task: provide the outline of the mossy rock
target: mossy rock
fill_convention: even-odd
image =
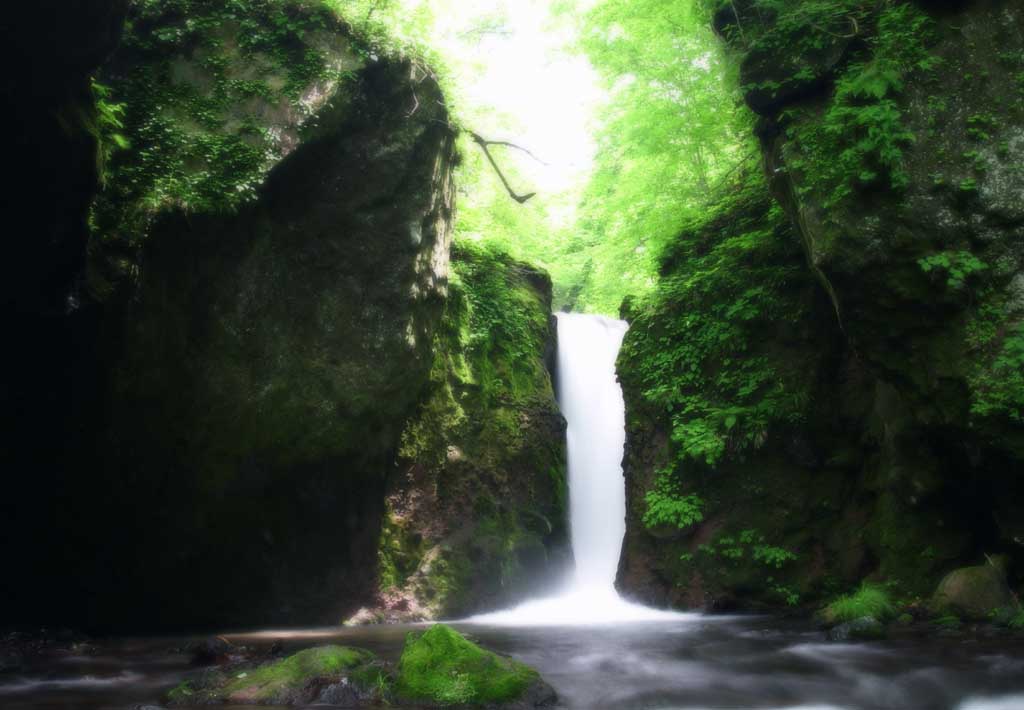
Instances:
[[[386,701],[391,680],[385,666],[370,652],[362,649],[332,645],[303,650],[284,659],[253,668],[234,668],[229,672],[214,670],[197,680],[184,682],[168,693],[168,701],[173,705],[186,705],[227,703],[253,705],[303,705],[311,703],[341,704],[349,707]]]
[[[542,681],[538,673],[526,665],[483,649],[448,626],[438,624],[421,634],[409,634],[401,659],[395,689],[400,700],[440,706],[454,705],[516,707],[545,707],[554,705],[556,698],[553,690]]]
[[[885,627],[879,620],[871,616],[866,616],[836,626],[828,632],[827,637],[830,641],[841,642],[859,640],[863,641],[884,639],[886,634]]]
[[[555,399],[550,367],[556,336],[552,321],[552,285],[548,275],[496,249],[460,243],[453,247],[449,297],[433,345],[434,361],[426,400],[404,430],[399,456],[403,474],[392,478],[379,548],[380,607],[363,609],[350,623],[458,618],[509,605],[559,577],[572,562],[568,552],[565,425]]]
[[[1007,583],[1004,571],[996,565],[986,564],[980,566],[961,568],[949,573],[940,583],[931,601],[931,608],[938,614],[954,614],[965,619],[982,621],[991,619],[1003,609],[1018,609],[1019,605]]]

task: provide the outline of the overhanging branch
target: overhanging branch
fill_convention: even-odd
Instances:
[[[529,155],[536,160],[543,163],[533,153],[526,149],[515,144],[503,141],[490,141],[484,138],[475,132],[469,131],[471,137],[479,145],[507,191],[512,198],[520,204],[524,204],[536,195],[535,192],[524,195],[520,195],[515,192],[507,179],[501,170],[489,149],[491,145],[498,145],[517,149]]]

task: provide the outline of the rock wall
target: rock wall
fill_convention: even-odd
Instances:
[[[108,592],[90,602],[90,616],[142,624],[159,608],[159,624],[221,625],[332,622],[372,592],[385,481],[403,426],[422,398],[432,362],[431,344],[446,298],[453,192],[454,137],[436,81],[409,60],[372,55],[328,9],[253,2],[244,14],[216,3],[153,3],[133,10],[124,44],[102,73],[114,100],[124,100],[126,132],[133,147],[115,157],[111,181],[95,206],[99,235],[92,251],[89,284],[93,298],[106,299],[98,343],[101,392],[82,414],[93,422],[82,435],[95,474],[68,482],[73,525],[101,558],[74,563],[74,576],[103,589],[111,569],[121,569],[119,587],[148,586],[145,595]],[[130,531],[130,545],[110,544],[120,530]]]
[[[553,350],[548,277],[498,255],[465,251],[453,276],[450,264],[456,134],[435,78],[426,67],[352,31],[329,2],[159,0],[131,5],[120,46],[99,68],[87,99],[99,120],[90,126],[88,179],[75,191],[77,228],[91,230],[87,257],[79,241],[77,263],[54,285],[31,273],[24,278],[63,304],[54,316],[55,338],[22,343],[20,399],[4,395],[12,425],[4,453],[17,471],[5,496],[2,624],[62,624],[107,631],[337,623],[359,609],[399,596],[427,615],[451,614],[507,601],[527,583],[564,563],[564,427],[554,401],[545,357]],[[97,6],[82,10],[92,19],[120,23]],[[98,54],[74,76],[79,85],[103,58]],[[46,185],[26,190],[51,208]],[[98,38],[71,41],[68,56]],[[37,416],[19,422],[28,405]]]
[[[650,356],[639,332],[622,364],[632,420],[626,461],[632,511],[620,584],[641,597],[687,606],[780,605],[814,601],[848,588],[864,576],[886,582],[907,600],[929,593],[945,572],[997,552],[1011,556],[1010,581],[1021,582],[1020,479],[1024,409],[1021,284],[1024,277],[1021,127],[1024,116],[1024,8],[1013,2],[866,4],[846,1],[806,5],[783,2],[723,2],[715,27],[737,53],[747,102],[756,113],[770,190],[787,217],[774,235],[799,247],[787,264],[818,284],[817,291],[780,311],[736,312],[748,343],[759,338],[772,375],[745,392],[721,390],[720,370],[705,370],[700,381],[676,380],[716,405],[721,417],[658,413],[643,373]],[[660,467],[674,465],[668,480],[675,502],[692,493],[701,499],[703,519],[688,526],[643,524]],[[707,425],[723,452],[712,462],[678,452],[694,440],[694,421]],[[681,238],[720,245],[749,229],[711,225]],[[658,305],[633,316],[667,329]],[[778,295],[779,283],[748,274],[751,286]],[[795,402],[770,397],[773,384],[794,395]],[[741,219],[744,208],[729,207],[726,225]],[[686,266],[666,264],[666,277],[686,274]],[[803,334],[794,341],[791,329],[798,323]]]
[[[375,604],[360,611],[353,622],[461,617],[479,611],[500,608],[552,584],[572,566],[567,527],[565,429],[552,386],[556,333],[551,311],[552,285],[548,275],[503,254],[465,244],[453,252],[454,281],[436,346],[428,400],[405,430],[398,466],[389,480],[385,526],[380,545],[380,590]]]
[[[69,4],[58,0],[5,6],[1,50],[8,68],[0,82],[2,131],[6,137],[5,164],[10,175],[3,190],[5,254],[0,271],[0,311],[4,319],[4,347],[0,349],[0,364],[5,374],[0,385],[0,466],[5,472],[4,492],[0,499],[0,552],[9,569],[0,579],[0,596],[9,602],[6,614],[17,620],[30,604],[53,608],[63,595],[57,583],[35,585],[31,581],[53,575],[60,556],[47,560],[36,549],[59,550],[63,536],[55,530],[54,518],[60,516],[44,503],[61,487],[64,436],[78,425],[68,401],[82,392],[80,376],[87,357],[74,355],[81,332],[91,328],[91,319],[73,311],[77,286],[86,257],[89,207],[99,183],[97,114],[90,76],[117,46],[128,2],[121,0],[93,0]]]

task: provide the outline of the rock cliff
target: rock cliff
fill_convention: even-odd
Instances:
[[[789,2],[723,2],[715,27],[737,54],[747,104],[756,112],[768,186],[782,212],[757,198],[748,178],[745,195],[714,212],[718,216],[681,237],[705,260],[708,249],[731,268],[743,269],[745,281],[719,302],[693,292],[719,276],[670,255],[664,268],[666,279],[697,279],[697,287],[638,309],[622,363],[631,420],[626,463],[632,505],[620,584],[641,597],[689,606],[782,605],[823,598],[867,576],[888,582],[904,599],[928,594],[946,571],[999,551],[1012,556],[1011,579],[1021,580],[1020,479],[1024,408],[1021,285],[1024,281],[1024,182],[1021,128],[1024,118],[1024,10],[1014,2],[929,3]],[[683,336],[703,338],[694,374],[675,371],[667,379],[686,396],[674,400],[651,386],[647,371],[657,368],[649,328],[666,335],[677,349]],[[712,310],[707,323],[688,333],[668,323],[669,316],[692,318],[686,308]],[[746,256],[773,249],[780,268],[766,272]],[[793,291],[813,278],[816,290]]]
[[[90,157],[94,180],[74,194],[89,210],[89,256],[68,281],[78,284],[67,313],[58,313],[61,355],[35,368],[36,345],[26,345],[27,371],[47,382],[38,420],[20,426],[34,443],[14,440],[8,451],[23,471],[9,498],[23,510],[6,521],[14,563],[4,585],[12,623],[54,623],[136,629],[336,623],[396,583],[400,563],[386,551],[403,525],[437,560],[426,584],[434,612],[467,609],[510,594],[527,570],[543,569],[562,532],[563,441],[544,358],[549,344],[550,285],[544,276],[499,258],[467,256],[449,294],[456,134],[436,79],[423,64],[351,29],[332,2],[155,0],[131,4],[120,45],[96,72],[90,106],[101,116]],[[437,500],[410,507],[403,475],[411,471],[419,491],[438,491]],[[432,413],[450,405],[464,409],[458,427]],[[495,573],[476,588],[467,564]],[[500,342],[485,342],[485,328],[504,333]],[[489,278],[509,291],[482,289]],[[35,552],[18,555],[27,536]],[[445,452],[463,450],[467,464]],[[68,373],[54,386],[54,369]],[[523,443],[535,429],[541,440]]]

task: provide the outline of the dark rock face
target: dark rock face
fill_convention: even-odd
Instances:
[[[635,425],[630,424],[626,463],[630,518],[620,584],[641,598],[685,606],[782,605],[785,594],[772,594],[764,579],[806,601],[830,597],[869,574],[898,583],[910,595],[928,595],[945,573],[999,551],[1010,555],[1010,586],[1019,585],[1024,567],[1020,467],[1024,461],[1023,372],[1024,178],[1018,167],[1024,160],[1024,97],[1021,86],[1024,17],[1019,2],[897,4],[877,16],[851,4],[851,18],[838,15],[814,50],[776,35],[785,18],[758,12],[750,2],[727,3],[716,17],[716,27],[743,55],[748,104],[761,116],[758,127],[771,191],[790,221],[806,274],[819,283],[807,332],[794,342],[787,328],[764,336],[769,358],[784,372],[786,358],[805,364],[804,377],[784,381],[791,390],[812,382],[799,430],[775,423],[755,450],[724,458],[713,471],[694,464],[684,486],[708,500],[705,521],[664,541],[643,527],[644,497],[653,485],[654,473],[672,453],[664,416],[649,411],[623,363]],[[755,527],[774,543],[798,554],[778,571],[727,558],[701,564],[699,547]],[[877,153],[858,154],[863,136],[835,110],[846,106],[859,121],[864,107],[877,106],[897,117],[887,128],[900,155],[887,169]],[[897,83],[848,98],[876,68],[900,66]],[[843,150],[859,160],[858,174],[842,173]],[[910,43],[893,37],[913,37],[922,43],[908,61]],[[826,130],[826,122],[849,127],[833,135]]]
[[[0,577],[0,596],[10,601],[10,608],[0,614],[19,622],[33,603],[45,609],[55,597],[62,597],[58,584],[32,584],[60,567],[62,536],[54,527],[55,507],[45,503],[60,495],[63,443],[78,426],[69,403],[92,389],[80,376],[89,369],[89,353],[78,350],[82,335],[92,329],[92,317],[68,311],[86,255],[88,210],[99,183],[95,104],[89,77],[116,47],[128,2],[124,0],[94,0],[72,3],[45,0],[15,4],[5,7],[1,49],[8,69],[0,81],[2,130],[6,140],[5,161],[10,174],[4,189],[5,255],[0,268],[0,308],[5,320],[5,343],[0,359],[5,374],[0,390],[0,465],[7,474],[0,504],[0,550],[10,569]],[[56,552],[50,560],[43,559],[35,546]]]
[[[336,622],[348,605],[371,590],[385,479],[404,422],[420,398],[430,365],[431,334],[441,315],[447,272],[453,138],[437,108],[411,123],[402,113],[412,69],[402,64],[370,69],[357,117],[324,138],[302,146],[271,175],[259,203],[234,218],[171,218],[156,228],[144,250],[139,285],[122,305],[111,309],[104,341],[109,365],[108,415],[100,449],[104,482],[110,482],[116,520],[142,535],[132,544],[145,558],[130,557],[141,578],[173,579],[181,583],[165,589],[169,608],[187,587],[204,600],[195,624],[246,619]],[[241,590],[231,581],[249,580]],[[194,599],[181,611],[192,614]]]
[[[878,414],[885,423],[886,459],[880,483],[892,497],[893,515],[914,519],[917,506],[945,498],[975,530],[990,546],[1006,546],[1019,554],[1022,538],[1014,520],[1020,520],[1021,489],[1018,477],[1007,474],[1024,460],[1019,349],[1023,312],[1024,254],[1020,247],[1024,229],[1024,175],[1016,168],[1024,159],[1024,102],[1019,81],[1024,43],[1024,18],[1019,3],[978,2],[926,18],[931,37],[926,55],[936,68],[909,73],[899,103],[905,127],[914,138],[904,149],[905,190],[880,192],[870,188],[855,192],[847,202],[829,207],[815,188],[815,173],[799,169],[801,123],[813,124],[824,96],[815,97],[804,112],[795,112],[795,125],[778,127],[774,112],[761,135],[773,191],[797,227],[810,264],[832,298],[849,344],[879,381]]]
[[[52,214],[76,220],[75,256],[56,280],[26,272],[25,283],[45,287],[46,297],[12,287],[23,302],[63,304],[74,280],[80,306],[45,332],[29,329],[10,384],[5,468],[20,471],[3,497],[4,624],[63,623],[106,631],[334,623],[388,594],[438,614],[498,605],[566,564],[564,425],[554,400],[546,360],[553,351],[548,277],[503,257],[463,254],[459,284],[449,293],[455,139],[437,82],[420,64],[371,51],[325,4],[171,0],[132,5],[121,45],[97,72],[113,103],[123,106],[123,131],[131,146],[114,153],[97,196],[96,139],[71,156],[87,178],[74,190],[40,179],[77,203],[74,210],[28,186]],[[90,94],[86,74],[102,62],[116,35],[98,27],[89,35],[72,34],[61,66],[46,70]],[[70,20],[80,9],[105,28],[116,26],[114,11],[87,3],[56,15]],[[93,231],[83,273],[82,254],[89,203]],[[324,686],[325,699],[347,698],[345,688]],[[58,257],[38,254],[39,266],[53,268]]]
[[[91,0],[70,5],[54,0],[33,3],[20,3],[8,10],[2,42],[11,67],[0,84],[4,98],[3,133],[9,137],[7,158],[12,179],[5,190],[7,229],[11,235],[0,281],[0,301],[4,310],[24,316],[62,316],[67,308],[67,298],[83,266],[87,237],[87,212],[98,182],[94,100],[89,77],[117,46],[128,0]]]
[[[309,42],[325,46],[319,70],[302,85],[293,74],[261,74],[271,86],[285,85],[296,103],[262,89],[257,103],[201,120],[137,101],[125,121],[134,149],[119,156],[110,185],[116,193],[132,174],[177,191],[144,194],[129,210],[100,212],[101,218],[149,211],[145,220],[117,222],[113,249],[99,233],[89,270],[109,276],[112,262],[126,264],[105,303],[89,309],[90,326],[71,345],[81,364],[73,379],[84,390],[54,403],[70,409],[71,431],[59,434],[67,444],[29,507],[52,543],[37,547],[61,551],[38,565],[41,573],[12,581],[19,621],[57,616],[104,629],[335,622],[373,593],[385,485],[405,424],[425,394],[434,332],[442,316],[448,279],[454,142],[440,90],[433,79],[404,59],[362,57],[342,24],[317,16]],[[152,38],[182,20],[173,12],[131,18],[131,31],[104,78],[117,91],[146,76],[153,91],[194,92],[184,110],[203,110],[216,84],[173,57],[177,48],[152,51]],[[208,196],[215,163],[185,162],[169,176],[157,172],[177,157],[146,132],[154,120],[164,120],[188,145],[225,147],[225,161],[246,148],[252,121],[262,121],[276,142],[261,149],[270,162],[237,174],[239,186],[255,192],[236,207]],[[253,59],[218,36],[198,35],[181,56],[225,52],[220,61],[201,64],[234,71]],[[259,49],[287,66],[292,39],[284,38],[285,49]],[[130,252],[119,251],[127,229],[142,225]],[[53,600],[33,602],[35,586],[53,588]],[[182,66],[190,86],[182,88],[171,69]],[[266,16],[255,2],[251,19],[257,29]],[[216,4],[200,4],[195,13],[221,13]],[[293,23],[305,22],[302,7],[294,7]],[[411,114],[414,94],[423,106]]]

